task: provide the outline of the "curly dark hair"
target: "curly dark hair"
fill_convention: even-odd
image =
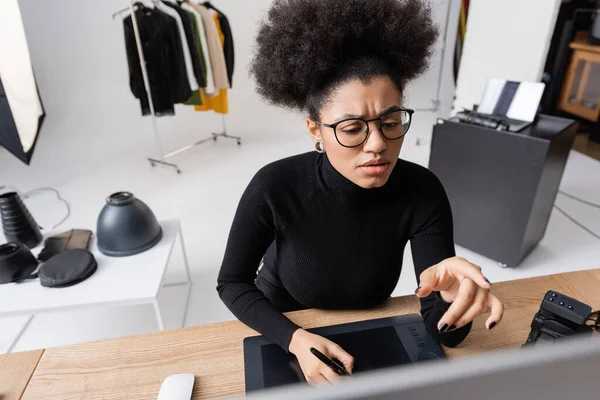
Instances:
[[[305,111],[314,119],[318,119],[319,111],[333,90],[341,84],[354,78],[367,82],[374,76],[388,75],[402,91],[407,82],[419,75],[426,69],[433,45],[438,37],[438,31],[431,17],[431,9],[428,2],[421,0],[275,0],[259,30],[254,55],[250,65],[250,72],[257,84],[257,92],[272,104]]]

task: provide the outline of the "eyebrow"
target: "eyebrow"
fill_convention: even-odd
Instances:
[[[362,115],[356,114],[344,114],[338,118],[334,123],[336,123],[342,121],[346,119],[357,118],[364,119],[366,118]],[[402,108],[396,105],[394,105],[385,109],[379,114],[378,118],[379,118],[389,112],[399,110]]]

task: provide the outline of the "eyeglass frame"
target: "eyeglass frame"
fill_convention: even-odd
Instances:
[[[400,139],[404,137],[408,131],[411,125],[412,121],[412,117],[415,111],[416,110],[402,107],[398,107],[388,111],[377,118],[366,120],[364,118],[356,117],[346,118],[342,120],[336,122],[332,124],[328,124],[322,123],[323,126],[333,129],[336,140],[340,145],[346,148],[355,148],[360,146],[364,144],[367,140],[372,130],[369,129],[369,122],[379,121],[378,127],[380,133],[385,139],[390,140],[396,140]],[[337,135],[336,127],[342,123],[351,120],[357,120],[361,121],[365,123],[367,127],[367,131],[363,140],[363,141],[356,145],[352,146],[349,146],[342,144]],[[394,112],[403,111],[409,113],[409,122],[408,127],[402,135],[397,138],[388,138],[383,131],[382,127],[383,119]]]

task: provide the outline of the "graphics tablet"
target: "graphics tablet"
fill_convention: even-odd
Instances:
[[[421,316],[415,314],[407,315],[311,329],[307,331],[323,336],[336,343],[355,358],[353,374],[425,360],[444,358],[444,354],[435,339],[426,332]],[[246,392],[305,381],[302,372],[294,355],[289,354],[280,347],[262,336],[245,338],[244,346]]]

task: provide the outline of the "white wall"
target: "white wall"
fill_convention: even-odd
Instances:
[[[47,116],[41,131],[37,147],[29,167],[22,164],[4,150],[0,148],[0,183],[26,188],[56,184],[81,174],[116,156],[141,158],[155,154],[150,117],[141,117],[138,101],[133,98],[128,86],[128,76],[121,18],[111,19],[112,13],[129,5],[127,0],[19,0],[34,69]],[[235,49],[235,72],[230,93],[230,113],[227,120],[229,133],[242,135],[245,140],[266,140],[273,135],[302,135],[306,134],[302,115],[275,108],[262,101],[255,92],[253,80],[248,79],[247,69],[258,24],[272,0],[235,1],[231,0],[216,0],[212,3],[228,15],[233,30]],[[177,117],[158,118],[158,124],[166,151],[178,148],[221,128],[220,117],[212,113],[199,113],[186,106],[176,106]],[[442,59],[440,43],[430,71],[411,87],[407,97],[411,107],[418,109],[432,109],[432,99],[436,99]],[[434,0],[434,15],[444,31],[449,0]],[[431,130],[425,129],[422,135],[427,136]]]
[[[488,78],[500,78],[518,81],[540,81],[561,0],[471,0],[467,23],[467,29],[457,82],[456,95],[453,112],[459,111],[465,108],[470,109],[480,101]]]

